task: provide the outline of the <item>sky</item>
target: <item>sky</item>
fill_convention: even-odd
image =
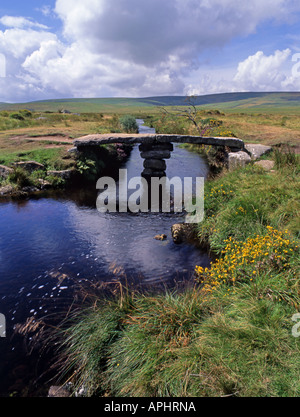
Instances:
[[[199,95],[229,92],[256,91],[300,91],[300,0],[70,0],[0,0],[0,102],[23,102],[35,100],[66,98],[123,97],[142,97],[172,95]]]

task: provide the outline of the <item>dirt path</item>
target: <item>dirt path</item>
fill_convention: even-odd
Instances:
[[[44,141],[51,142],[59,142],[59,143],[63,142],[67,142],[71,144],[73,143],[74,139],[67,136],[59,135],[51,135],[37,136],[31,137],[33,136],[23,135],[17,135],[9,137],[9,140],[17,140],[22,141],[20,140],[32,141],[36,141],[40,142]]]

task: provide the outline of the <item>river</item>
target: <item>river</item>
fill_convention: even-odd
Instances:
[[[24,340],[14,333],[19,324],[24,324],[28,318],[32,317],[36,320],[58,317],[71,306],[74,295],[74,289],[85,282],[120,282],[149,287],[162,284],[171,287],[182,281],[190,281],[195,265],[209,266],[210,262],[208,254],[189,244],[174,245],[170,231],[172,224],[183,221],[182,215],[162,213],[144,214],[120,213],[100,214],[96,208],[96,188],[91,189],[81,189],[62,192],[50,193],[25,200],[0,202],[0,313],[4,314],[6,319],[6,337],[0,338],[0,396],[5,396],[11,393],[21,396],[37,395],[38,378],[50,365],[45,363],[46,358],[38,360],[40,354],[24,348]],[[194,177],[199,176],[208,177],[208,166],[203,158],[176,145],[170,160],[167,161],[167,176]],[[129,178],[140,175],[143,169],[143,163],[137,146],[135,146],[125,166]],[[140,133],[153,133],[152,129],[145,127],[139,119]],[[158,234],[167,234],[167,239],[161,242],[153,238]]]

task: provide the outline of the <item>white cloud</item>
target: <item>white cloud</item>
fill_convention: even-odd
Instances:
[[[263,51],[258,51],[254,54],[249,56],[243,61],[238,64],[236,68],[227,68],[211,69],[206,71],[201,69],[195,72],[188,80],[185,90],[186,95],[197,95],[230,92],[253,91],[299,91],[300,87],[300,54],[293,55],[290,49],[288,48],[284,50],[276,50],[273,54],[265,55]],[[294,62],[292,59],[294,55]]]
[[[43,85],[45,89],[53,88],[68,95],[91,97],[107,95],[118,95],[126,88],[127,95],[134,96],[139,95],[139,90],[142,85],[144,93],[148,95],[152,93],[159,94],[162,90],[167,91],[170,95],[176,93],[177,89],[183,89],[182,82],[169,74],[168,70],[163,68],[155,69],[157,68],[149,69],[143,66],[100,54],[94,54],[85,48],[84,42],[76,42],[67,47],[57,41],[52,40],[41,43],[40,48],[27,57],[22,67],[30,74],[30,80],[36,80],[37,85]]]
[[[222,46],[237,36],[244,36],[254,32],[258,24],[267,19],[285,17],[287,8],[287,0],[254,0],[246,3],[239,0],[163,0],[126,0],[116,0],[112,2],[105,0],[56,0],[56,11],[64,23],[64,33],[67,39],[74,40],[85,39],[87,48],[96,53],[112,54],[116,57],[149,66],[167,62],[171,55],[190,62],[196,60],[198,55],[205,49]]]
[[[26,101],[28,98],[35,99],[42,97],[46,98],[42,83],[38,84],[37,79],[31,80],[30,83],[24,81],[24,71],[22,67],[24,60],[40,47],[43,42],[58,41],[56,35],[48,31],[20,28],[10,28],[0,32],[0,55],[3,57],[2,64],[6,67],[2,69],[6,76],[5,78],[0,78],[0,101]]]
[[[242,62],[239,63],[237,72],[233,80],[240,89],[240,90],[269,91],[279,91],[284,88],[287,77],[285,70],[285,65],[292,54],[290,49],[286,49],[282,51],[276,50],[273,55],[266,56],[262,51],[259,51]]]
[[[26,27],[33,28],[48,29],[48,27],[42,24],[35,22],[23,17],[9,16],[8,17],[7,15],[0,18],[0,22],[3,26],[15,28],[24,28]]]
[[[290,89],[296,80],[282,76],[281,71],[288,58],[288,51],[278,51],[269,57],[260,52],[240,62],[235,78],[233,70],[237,63],[232,63],[231,76],[212,72],[206,78],[201,70],[200,58],[203,51],[221,51],[222,47],[237,37],[244,37],[255,32],[258,26],[267,21],[288,22],[295,11],[300,11],[300,4],[293,0],[254,0],[246,3],[239,0],[126,0],[56,0],[55,12],[62,24],[63,36],[53,33],[43,25],[22,17],[3,16],[0,20],[8,29],[0,33],[0,50],[7,58],[9,76],[6,81],[11,85],[20,86],[16,94],[25,95],[31,90],[33,96],[83,96],[87,97],[106,96],[139,96],[169,94],[183,94],[187,91],[196,91],[200,93],[232,91],[237,88],[246,89],[278,88],[287,82]],[[40,9],[45,16],[52,11],[48,5]],[[1,95],[7,97],[13,90],[7,85],[5,95],[1,89]]]
[[[53,12],[51,6],[47,5],[44,5],[40,8],[36,8],[36,10],[41,12],[43,15],[47,17],[52,15]]]
[[[37,31],[30,29],[21,29],[18,28],[14,29],[8,29],[2,33],[0,30],[0,51],[6,55],[9,60],[10,55],[15,58],[21,58],[25,57],[29,54],[36,50],[40,46],[43,41],[54,39],[52,40],[57,40],[56,35],[49,32],[43,31]]]

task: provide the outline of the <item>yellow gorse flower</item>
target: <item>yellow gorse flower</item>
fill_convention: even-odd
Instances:
[[[197,276],[197,281],[202,284],[204,290],[210,292],[222,285],[229,285],[233,287],[237,282],[241,282],[246,280],[253,281],[253,278],[258,276],[260,272],[264,272],[272,267],[278,270],[283,270],[289,267],[289,258],[293,251],[299,249],[291,239],[287,231],[283,232],[277,230],[267,225],[266,235],[258,235],[245,241],[237,241],[231,238],[224,241],[225,245],[221,258],[212,264],[210,268],[204,268],[200,266],[195,266],[195,272]]]

